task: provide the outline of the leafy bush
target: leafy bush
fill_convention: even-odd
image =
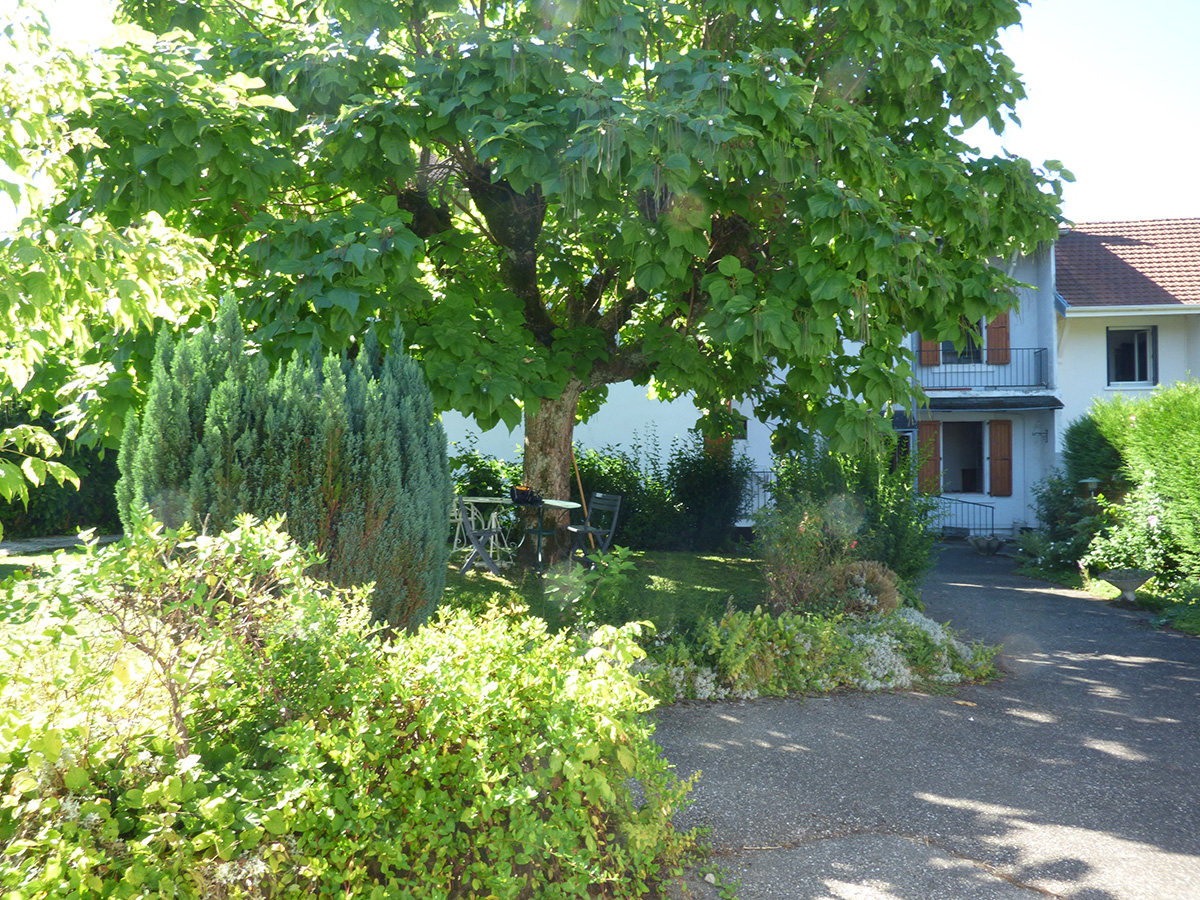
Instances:
[[[1141,569],[1153,572],[1161,585],[1168,586],[1180,579],[1180,548],[1166,513],[1164,501],[1154,490],[1153,477],[1148,477],[1120,503],[1111,503],[1101,497],[1096,500],[1101,510],[1101,529],[1090,541],[1087,551],[1079,560],[1079,564],[1094,573],[1123,569]]]
[[[874,447],[865,447],[856,454],[836,454],[814,442],[801,451],[777,460],[774,491],[777,504],[785,506],[791,501],[801,501],[831,510],[850,527],[857,541],[856,557],[880,561],[904,580],[915,581],[931,567],[935,558],[936,535],[927,525],[937,499],[916,490],[912,472],[895,456],[895,442],[888,441]]]
[[[577,448],[576,457],[585,499],[595,492],[618,494],[623,498],[613,542],[637,550],[663,550],[680,549],[685,543],[686,518],[682,505],[673,497],[660,461],[656,441],[646,446],[636,440],[630,452],[608,446],[599,450]],[[572,499],[579,501],[578,485],[572,484]]]
[[[224,304],[216,333],[207,327],[173,345],[165,334],[159,341],[145,412],[128,427],[122,441],[118,506],[128,526],[143,506],[171,528],[189,522],[197,529],[223,530],[243,511],[262,517],[285,515],[289,532],[301,544],[313,543],[326,560],[323,575],[342,587],[372,581],[374,618],[399,628],[422,622],[436,606],[445,583],[451,498],[444,432],[434,418],[431,395],[415,362],[399,353],[382,353],[373,333],[367,334],[355,359],[322,356],[319,347],[280,366],[272,376],[262,355],[250,355],[234,304]]]
[[[1118,396],[1106,401],[1097,401],[1086,415],[1074,421],[1065,429],[1063,437],[1063,451],[1064,477],[1069,484],[1079,485],[1084,479],[1099,478],[1098,492],[1115,499],[1131,487],[1125,469],[1125,459],[1117,443],[1124,445],[1131,402]]]
[[[909,607],[890,614],[853,618],[787,612],[774,616],[759,608],[751,612],[731,611],[709,624],[694,641],[671,635],[652,643],[647,662],[639,666],[648,689],[663,701],[741,699],[853,687],[869,690],[896,689],[992,677],[995,648],[964,645],[952,632]]]
[[[1081,493],[1081,486],[1068,480],[1061,471],[1057,471],[1034,486],[1035,508],[1038,521],[1038,533],[1041,537],[1037,547],[1038,565],[1048,569],[1074,568],[1101,526],[1097,501]]]
[[[838,569],[850,561],[856,544],[853,534],[853,523],[837,515],[836,506],[827,512],[805,503],[789,502],[782,506],[761,510],[755,522],[759,551],[768,590],[767,601],[777,613],[801,610],[813,612],[834,610],[837,601],[834,584]]]
[[[45,428],[65,451],[57,461],[67,465],[80,479],[79,487],[47,479],[37,486],[29,486],[28,504],[15,499],[10,502],[0,502],[0,523],[7,538],[24,538],[72,534],[84,529],[95,528],[101,533],[118,533],[121,527],[113,491],[118,475],[115,452],[106,453],[71,441],[63,429],[57,429],[50,416],[31,417],[15,406],[6,405],[0,413],[0,431],[16,425],[30,424]],[[19,465],[21,461],[12,454],[0,452],[0,459],[6,459]]]
[[[667,481],[672,499],[684,509],[683,533],[684,548],[703,552],[715,550],[729,543],[738,519],[748,483],[753,470],[751,461],[734,452],[731,440],[708,441],[695,432],[688,443],[674,443],[667,467]]]
[[[495,610],[481,619],[453,612],[431,626],[384,644],[365,627],[368,609],[364,592],[339,592],[303,574],[312,558],[271,525],[243,521],[236,531],[213,538],[141,526],[123,544],[86,552],[77,567],[62,563],[49,579],[6,583],[1,606],[10,639],[0,652],[0,842],[0,885],[15,896],[272,897],[296,893],[325,897],[366,896],[629,897],[646,895],[689,842],[670,824],[689,787],[674,780],[650,738],[646,697],[629,669],[639,657],[635,628],[598,630],[587,640],[573,634],[548,635],[541,623],[515,610]]]
[[[466,447],[455,446],[456,452],[449,456],[449,468],[455,494],[460,496],[493,497],[508,497],[509,487],[522,483],[522,468],[519,462],[511,463],[478,451],[476,447],[477,440],[474,435],[469,435]]]
[[[1181,568],[1193,575],[1200,575],[1200,480],[1197,476],[1197,462],[1200,458],[1200,382],[1188,381],[1160,390],[1135,405],[1129,417],[1128,443],[1125,452],[1129,474],[1134,482],[1141,485],[1152,479],[1154,492],[1163,499],[1157,513],[1171,530],[1179,544]]]

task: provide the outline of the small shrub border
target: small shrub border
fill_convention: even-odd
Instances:
[[[953,631],[908,607],[887,614],[862,617],[785,612],[775,616],[760,607],[751,612],[731,611],[706,627],[698,641],[668,634],[650,639],[646,659],[635,667],[648,693],[665,703],[693,700],[739,700],[856,688],[868,691],[926,688],[994,678],[998,674],[992,662],[999,648],[980,644],[967,644]]]

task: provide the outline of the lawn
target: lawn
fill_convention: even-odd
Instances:
[[[659,551],[632,553],[631,558],[636,567],[622,593],[620,615],[623,620],[651,620],[660,634],[671,632],[691,633],[698,623],[719,617],[731,606],[737,610],[750,611],[764,601],[766,587],[759,561],[742,555],[704,554]],[[547,591],[547,582],[533,575],[495,576],[478,567],[460,576],[455,565],[448,576],[447,593],[442,605],[481,611],[496,594],[528,605],[532,612],[550,621],[557,619],[560,614]]]

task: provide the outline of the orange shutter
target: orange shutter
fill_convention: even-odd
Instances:
[[[922,366],[936,366],[940,365],[940,342],[921,339],[919,343],[918,364]]]
[[[939,494],[941,490],[940,421],[923,421],[918,423],[918,450],[920,465],[918,472],[918,491],[927,494]]]
[[[990,486],[990,495],[1002,497],[1013,496],[1012,450],[1012,420],[992,419],[989,424]]]
[[[987,365],[1009,365],[1011,360],[1009,326],[1009,313],[1006,311],[996,316],[986,327]]]

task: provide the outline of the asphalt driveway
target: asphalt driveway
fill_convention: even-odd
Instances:
[[[950,695],[848,693],[817,698],[676,706],[657,713],[659,743],[681,776],[702,770],[693,805],[680,815],[680,825],[706,825],[717,862],[739,881],[740,900],[977,900],[1055,897],[1077,900],[1200,900],[1200,639],[1150,627],[1147,615],[1012,574],[1012,560],[949,547],[923,589],[928,615],[977,639],[1005,645],[1000,661],[1008,677],[989,685],[966,687]],[[675,895],[715,899],[716,889],[693,876]]]

